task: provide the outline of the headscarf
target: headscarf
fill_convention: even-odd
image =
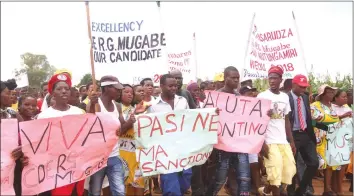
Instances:
[[[54,89],[55,84],[59,82],[66,82],[64,83],[68,84],[69,88],[71,88],[72,82],[71,84],[71,79],[69,75],[70,74],[64,73],[60,73],[62,74],[57,74],[52,76],[48,83],[48,93],[51,94],[52,94],[52,93]]]
[[[64,69],[60,69],[58,70],[53,74],[55,75],[60,74],[67,73],[71,80],[72,80],[72,72],[70,70]]]
[[[69,86],[70,88],[71,86],[71,77],[70,77],[68,72],[64,72],[62,73],[56,74],[52,76],[48,83],[48,94],[44,97],[43,102],[41,107],[41,111],[43,111],[49,108],[49,103],[47,103],[48,96],[52,93],[55,83],[62,81],[66,82]],[[62,80],[65,78],[62,76],[65,76],[66,80]],[[59,79],[58,77],[59,75]]]
[[[187,90],[190,91],[191,91],[199,87],[197,83],[195,82],[190,83],[187,87]]]

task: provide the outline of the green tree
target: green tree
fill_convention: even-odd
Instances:
[[[77,86],[85,85],[92,81],[92,74],[90,73],[88,73],[84,75],[81,79],[78,85]]]
[[[262,92],[268,89],[269,87],[268,80],[266,79],[257,79],[253,81],[253,85],[256,89],[257,87],[258,92]]]
[[[353,78],[350,74],[347,74],[343,76],[340,75],[340,73],[337,73],[334,80],[333,80],[328,72],[328,70],[326,74],[317,74],[313,73],[313,66],[311,66],[311,70],[309,73],[309,77],[308,75],[310,86],[311,84],[311,88],[310,88],[312,93],[318,93],[318,90],[320,86],[324,84],[328,84],[330,86],[336,87],[340,89],[347,90],[354,87],[353,86],[352,82]]]
[[[48,81],[49,78],[53,75],[56,70],[54,66],[50,64],[46,56],[47,55],[41,55],[29,53],[26,53],[21,55],[22,63],[21,68],[15,70],[15,76],[17,79],[24,75],[22,74],[27,74],[28,79],[29,83],[29,86],[36,88],[40,88],[40,85],[44,82]]]

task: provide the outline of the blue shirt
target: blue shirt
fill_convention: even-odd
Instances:
[[[293,131],[297,130],[301,130],[300,122],[298,112],[298,106],[297,102],[298,96],[296,95],[291,91],[291,94],[293,98],[294,104],[294,116]],[[306,128],[307,128],[306,119],[306,110],[304,102],[302,98],[303,97],[300,97],[301,101],[300,101],[302,116],[305,127]]]

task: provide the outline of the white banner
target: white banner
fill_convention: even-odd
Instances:
[[[329,166],[332,166],[345,165],[350,163],[350,157],[352,145],[352,138],[354,126],[352,118],[346,118],[339,122],[328,126],[328,129],[326,137],[327,142],[326,151],[326,159],[328,163]]]
[[[94,53],[94,62],[97,79],[107,74],[117,76],[121,83],[136,83],[136,76],[138,80],[146,77],[153,78],[167,72],[166,61],[167,54],[165,49],[166,43],[165,35],[162,30],[158,8],[156,2],[89,2],[90,13],[92,40],[92,45]]]
[[[192,35],[184,37],[168,37],[169,43],[167,47],[168,55],[167,59],[168,61],[168,70],[171,71],[176,69],[181,71],[181,72],[183,76],[183,83],[186,84],[190,83],[192,81],[196,82],[197,80],[197,69],[196,58],[195,37],[195,33]]]
[[[213,146],[218,141],[217,137],[218,123],[219,118],[215,112],[215,108],[204,109],[184,110],[163,113],[157,113],[138,115],[136,123],[134,125],[135,135],[137,147],[136,154],[137,161],[140,162],[140,166],[143,176],[148,176],[160,174],[164,174],[178,172],[190,168],[195,165],[199,165],[204,164],[212,152]]]
[[[270,67],[275,66],[281,67],[284,70],[283,79],[292,78],[299,73],[307,76],[306,66],[302,49],[298,33],[294,15],[290,12],[289,13],[280,15],[282,17],[272,18],[268,15],[255,15],[252,21],[246,53],[243,72],[242,76],[242,80],[262,78],[267,78]]]

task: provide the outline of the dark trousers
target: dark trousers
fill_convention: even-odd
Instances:
[[[193,166],[192,169],[191,187],[192,192],[192,196],[200,196],[204,195],[204,189],[205,191],[204,185],[202,173],[202,165],[197,165],[199,166]]]
[[[22,189],[21,185],[22,181],[22,161],[21,163],[20,159],[17,159],[15,163],[16,163],[14,171],[14,183],[13,185],[16,196],[21,196],[22,194]]]
[[[306,168],[301,176],[302,172],[298,174],[298,177],[300,177],[300,184],[299,190],[301,193],[305,193],[307,189],[308,186],[311,186],[313,177],[315,176],[316,172],[318,169],[319,163],[316,150],[316,145],[310,138],[307,132],[305,132],[293,131],[293,136],[295,144],[297,151],[295,157],[296,157],[296,161],[298,161],[297,157],[301,155],[302,159],[306,166]]]

